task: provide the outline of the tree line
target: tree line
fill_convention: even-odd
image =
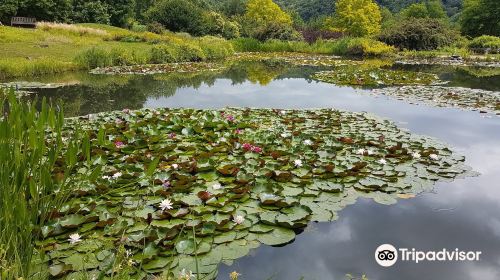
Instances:
[[[389,33],[411,28],[411,21],[417,20],[415,24],[418,28],[433,30],[451,30],[460,31],[464,36],[474,37],[482,35],[500,36],[500,0],[441,0],[283,0],[207,0],[18,0],[3,0],[0,4],[0,21],[8,23],[11,16],[20,16],[35,17],[39,20],[72,23],[91,22],[158,32],[166,29],[176,32],[185,32],[196,36],[207,35],[215,35],[227,38],[252,37],[261,40],[273,39],[292,40],[300,40],[303,36],[297,31],[306,30],[322,30],[330,32],[339,32],[353,36],[369,36],[380,35],[389,38]],[[444,33],[444,37],[452,35]]]

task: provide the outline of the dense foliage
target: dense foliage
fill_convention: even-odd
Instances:
[[[462,33],[473,37],[483,35],[487,35],[500,36],[500,4],[498,0],[464,0],[464,9],[460,17]]]
[[[451,44],[459,38],[459,34],[441,21],[435,19],[421,18],[411,18],[403,20],[398,24],[392,26],[384,31],[379,37],[380,40],[390,45],[396,46],[401,49],[416,50],[431,50]]]
[[[500,37],[491,36],[485,35],[478,37],[473,40],[469,43],[469,48],[477,52],[492,53],[500,53]]]
[[[443,4],[440,0],[434,0],[418,3],[413,4],[401,11],[402,15],[407,18],[438,18],[443,19],[447,17]]]
[[[334,28],[353,36],[369,36],[378,34],[380,32],[381,24],[381,15],[379,6],[372,0],[338,0],[335,5],[335,13],[332,24]]]

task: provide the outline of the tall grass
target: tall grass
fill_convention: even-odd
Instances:
[[[80,157],[86,158],[84,154],[80,152],[84,146],[90,147],[88,137],[80,138],[80,134],[77,130],[69,139],[63,139],[63,112],[50,107],[45,100],[39,104],[22,101],[17,98],[13,90],[9,91],[0,90],[0,104],[3,115],[0,119],[0,172],[0,279],[31,279],[33,271],[32,261],[34,253],[34,242],[41,233],[41,227],[50,217],[53,210],[58,209],[65,200],[67,192],[72,184],[72,177],[73,169]]]
[[[203,37],[195,40],[171,42],[156,44],[146,47],[139,51],[133,49],[121,48],[113,48],[109,50],[102,47],[94,47],[84,51],[79,54],[76,59],[76,64],[83,68],[90,69],[100,67],[128,65],[147,64],[147,63],[154,64],[184,62],[196,62],[210,60],[218,60],[223,59],[233,54],[234,50],[231,43],[223,39],[212,37]]]
[[[81,36],[86,35],[93,35],[97,36],[106,37],[110,35],[107,31],[100,29],[89,27],[82,26],[78,25],[59,23],[49,22],[45,22],[41,21],[43,22],[37,22],[36,27],[37,28],[47,31],[52,30],[59,30],[66,31],[68,32],[77,34]]]
[[[344,38],[333,40],[318,40],[311,44],[299,41],[290,41],[270,40],[263,42],[250,38],[242,38],[231,40],[236,51],[241,52],[297,52],[304,53],[327,54],[347,56],[386,56],[391,55],[395,52],[394,48],[383,43],[369,38],[354,38],[344,37]]]
[[[5,79],[10,77],[23,76],[37,76],[47,74],[62,73],[62,72],[74,70],[78,68],[78,66],[71,62],[67,62],[61,61],[56,58],[45,57],[33,59],[19,58],[9,58],[0,60],[0,79]]]

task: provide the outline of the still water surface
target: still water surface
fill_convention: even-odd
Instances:
[[[232,266],[221,264],[218,279],[228,279],[229,272],[235,270],[242,274],[241,279],[342,279],[348,273],[358,276],[365,273],[370,280],[427,280],[436,279],[467,280],[471,279],[492,280],[500,279],[500,117],[487,118],[476,112],[413,105],[397,100],[370,95],[368,90],[343,87],[311,81],[307,76],[315,70],[311,68],[269,69],[255,64],[230,70],[222,74],[188,74],[130,77],[96,77],[83,74],[61,77],[48,77],[45,81],[56,80],[77,81],[78,85],[55,89],[37,90],[38,95],[64,100],[66,113],[71,116],[125,108],[160,107],[220,108],[228,106],[268,108],[334,108],[352,111],[365,111],[390,119],[414,133],[432,136],[445,142],[466,156],[466,162],[482,176],[438,184],[434,192],[421,195],[413,199],[401,200],[394,206],[380,205],[369,200],[361,200],[341,211],[336,222],[311,224],[292,244],[278,248],[263,246],[253,251],[250,255],[235,261]],[[374,260],[374,249],[385,242],[395,246],[428,250],[454,249],[483,251],[479,262],[446,262],[398,263],[390,268],[381,268]],[[426,70],[436,72],[451,85],[500,91],[500,76],[477,78],[462,70],[444,67],[427,67]]]

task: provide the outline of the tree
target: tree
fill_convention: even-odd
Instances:
[[[187,32],[194,35],[200,35],[202,34],[204,10],[193,2],[185,0],[163,0],[155,3],[146,13],[147,17],[150,21],[155,21],[160,23],[170,30],[176,32]]]
[[[428,1],[420,3],[416,3],[409,6],[401,11],[401,15],[406,18],[426,18],[443,19],[447,18],[447,15],[443,5],[440,0],[431,0],[433,1]]]
[[[10,16],[18,15],[16,16],[34,17],[38,19],[36,20],[65,22],[69,20],[72,10],[72,5],[71,0],[24,0],[20,1],[17,1],[18,5],[15,14]]]
[[[240,16],[244,14],[246,9],[246,1],[244,0],[228,0],[222,4],[221,10],[226,16],[231,17],[236,16]]]
[[[464,9],[460,16],[461,30],[465,35],[476,37],[482,35],[500,36],[500,5],[497,0],[464,0]]]
[[[104,0],[108,7],[108,12],[110,16],[110,21],[111,25],[123,27],[129,23],[130,19],[134,17],[135,0]]]
[[[383,31],[379,38],[383,42],[401,49],[418,50],[431,50],[450,45],[455,42],[460,38],[459,32],[451,28],[446,23],[439,19],[419,18],[407,18]]]
[[[298,40],[302,39],[300,34],[293,28],[293,21],[291,16],[284,11],[275,3],[271,0],[249,0],[247,4],[247,9],[242,21],[242,24],[244,35],[263,41],[271,39],[290,40]]]
[[[108,12],[108,8],[107,4],[103,3],[100,1],[96,1],[74,0],[74,6],[73,21],[83,23],[89,23],[87,22],[95,23],[110,24],[110,16]]]
[[[381,27],[381,22],[382,18],[379,6],[372,0],[338,0],[335,5],[335,13],[332,24],[334,28],[353,36],[361,37],[366,36],[371,36],[380,33]]]
[[[292,25],[292,17],[285,12],[276,4],[271,0],[249,0],[247,4],[247,9],[245,17],[254,22],[260,25],[266,25],[272,23],[286,25]]]

